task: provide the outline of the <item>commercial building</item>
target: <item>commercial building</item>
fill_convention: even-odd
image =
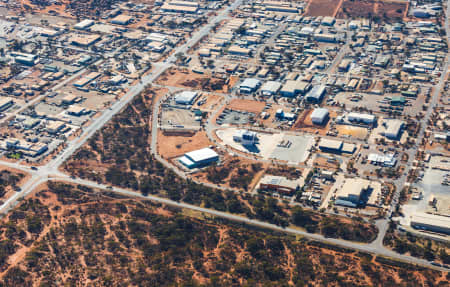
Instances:
[[[300,189],[304,184],[303,178],[298,179],[294,180],[287,179],[286,177],[280,176],[269,175],[265,175],[260,181],[258,190],[263,191],[267,191],[276,192],[283,195],[291,195]]]
[[[257,79],[253,78],[247,78],[240,84],[239,89],[241,93],[249,93],[253,92],[257,90],[261,83],[261,81]]]
[[[175,102],[176,104],[185,105],[190,105],[194,102],[198,95],[198,93],[193,91],[183,91],[175,96]]]
[[[21,139],[13,138],[7,138],[3,144],[2,142],[2,148],[7,149],[20,150],[25,155],[33,157],[37,156],[43,153],[48,150],[48,146],[46,144],[42,143],[31,143]]]
[[[411,219],[411,226],[415,228],[439,233],[450,234],[450,218],[448,217],[430,214],[424,213],[420,213],[412,216]]]
[[[179,158],[179,162],[188,168],[194,168],[203,167],[218,161],[219,160],[219,156],[215,151],[210,148],[204,148],[202,149],[186,153],[183,157]]]
[[[315,103],[319,103],[321,102],[326,90],[325,85],[318,85],[320,86],[315,86],[308,92],[306,96],[306,100],[309,102]]]
[[[312,123],[318,125],[322,125],[327,122],[327,121],[329,118],[329,112],[327,109],[323,108],[316,108],[311,114],[311,119]]]
[[[381,154],[372,153],[368,155],[368,162],[370,162],[372,164],[390,167],[394,167],[396,165],[397,161],[397,160],[394,155],[395,154],[385,154],[387,155]]]

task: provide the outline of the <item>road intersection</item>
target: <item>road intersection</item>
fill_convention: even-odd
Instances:
[[[140,81],[129,88],[128,92],[119,100],[95,119],[91,125],[83,129],[80,136],[67,142],[64,150],[46,164],[36,169],[26,165],[4,161],[0,161],[0,166],[16,169],[31,175],[30,179],[23,185],[19,191],[5,201],[0,207],[0,213],[4,214],[16,205],[23,198],[31,193],[39,186],[49,181],[59,181],[87,186],[134,197],[144,198],[172,206],[191,209],[213,216],[273,230],[303,236],[307,238],[355,250],[367,252],[426,267],[448,271],[443,268],[431,265],[428,261],[410,256],[399,254],[384,247],[382,242],[388,228],[391,215],[397,204],[400,191],[406,182],[406,175],[402,175],[394,184],[398,187],[386,218],[378,221],[376,224],[379,229],[378,239],[369,244],[357,243],[339,239],[327,238],[319,234],[315,234],[293,228],[285,228],[272,224],[236,215],[218,211],[151,195],[143,195],[137,192],[110,186],[79,178],[73,178],[59,170],[63,163],[68,159],[98,131],[148,86],[152,84],[158,77],[174,65],[178,53],[185,53],[212,30],[215,25],[228,17],[228,13],[234,10],[241,4],[242,0],[237,0],[209,21],[206,25],[196,32],[182,45],[175,49],[173,53],[163,62],[154,64],[150,73],[142,77]],[[181,177],[186,179],[187,175],[159,156],[157,152],[157,137],[159,108],[162,98],[153,106],[152,127],[152,135],[151,150],[154,155],[162,164],[171,169]],[[432,112],[444,84],[448,69],[448,59],[446,59],[440,80],[435,87],[430,106],[423,119],[424,124],[430,119]],[[424,135],[426,125],[422,125],[416,144],[413,148],[408,151],[409,156],[406,173],[410,170],[417,151]],[[446,28],[447,38],[450,34],[448,19],[446,17]],[[208,184],[211,188],[226,189],[216,185]],[[447,15],[450,15],[450,7],[447,7]],[[208,131],[209,133],[213,128],[212,123]]]

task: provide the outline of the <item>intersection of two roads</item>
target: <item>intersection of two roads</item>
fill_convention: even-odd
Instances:
[[[51,180],[83,185],[94,188],[112,191],[128,196],[145,198],[154,201],[176,207],[192,209],[206,214],[273,230],[299,235],[311,239],[343,247],[375,254],[414,264],[447,271],[446,269],[434,266],[428,261],[410,256],[399,254],[383,246],[382,242],[389,225],[389,218],[398,201],[399,189],[406,183],[406,176],[402,176],[396,183],[397,191],[386,219],[377,222],[379,233],[377,239],[369,244],[357,243],[339,239],[327,238],[319,234],[314,234],[291,228],[285,228],[272,224],[240,216],[175,201],[168,199],[150,195],[145,196],[137,192],[115,187],[108,186],[91,181],[78,178],[73,178],[59,170],[62,164],[71,156],[90,138],[108,122],[113,116],[121,111],[136,96],[168,69],[172,67],[178,53],[185,53],[212,30],[220,22],[227,19],[229,12],[233,11],[241,4],[242,0],[237,0],[227,8],[222,11],[188,39],[185,44],[180,46],[163,62],[153,64],[152,72],[142,77],[140,81],[129,89],[125,95],[108,109],[103,112],[100,117],[96,118],[91,125],[83,129],[79,137],[67,142],[64,150],[46,164],[36,169],[19,163],[0,161],[0,166],[8,167],[22,171],[31,175],[30,179],[25,182],[19,191],[6,200],[0,207],[0,213],[5,214],[23,198],[32,192],[39,186]],[[429,109],[424,117],[422,126],[415,147],[409,151],[410,155],[406,172],[408,172],[424,135],[426,123],[431,116],[433,107],[437,104],[437,100],[445,82],[449,64],[446,58],[442,71],[441,77],[435,88]],[[153,153],[166,167],[174,168],[156,153],[156,141],[159,103],[155,103],[154,107],[152,121],[152,139],[151,148]],[[450,34],[448,20],[446,16],[445,30],[448,38]],[[179,176],[186,177],[184,173],[174,170]],[[450,7],[447,7],[447,15],[450,15]],[[217,188],[219,186],[211,186]]]

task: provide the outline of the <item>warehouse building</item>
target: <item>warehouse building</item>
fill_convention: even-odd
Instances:
[[[260,181],[258,190],[265,191],[276,192],[283,195],[292,195],[297,191],[304,185],[304,181],[302,178],[294,180],[287,179],[286,177],[280,176],[269,175],[265,175]]]
[[[368,125],[374,125],[376,122],[376,116],[371,114],[367,114],[351,112],[352,113],[349,113],[347,117],[350,122],[354,123],[358,123],[358,124],[362,123]]]
[[[250,49],[246,48],[242,48],[242,47],[235,45],[231,45],[233,46],[229,47],[228,52],[230,54],[244,56],[246,56],[250,54]]]
[[[342,141],[334,140],[329,139],[321,138],[319,144],[319,149],[324,152],[336,153],[340,153],[342,151],[343,143]]]
[[[132,17],[128,15],[124,15],[122,14],[117,16],[111,20],[111,23],[119,25],[126,25],[130,23],[132,19]]]
[[[320,86],[315,86],[307,93],[306,98],[307,101],[313,103],[319,103],[321,102],[326,90],[325,85],[318,85]]]
[[[203,167],[211,164],[218,161],[219,160],[219,156],[215,151],[210,148],[204,148],[202,149],[193,151],[186,153],[183,157],[179,158],[179,162],[185,166],[190,169],[193,168]]]
[[[394,155],[395,154],[382,154],[370,153],[367,159],[371,164],[384,166],[389,167],[393,167],[396,165],[397,161],[397,160]]]
[[[3,112],[10,108],[10,107],[14,105],[14,101],[10,98],[6,97],[0,97],[0,112]]]
[[[76,46],[87,47],[93,44],[101,39],[101,37],[100,35],[92,34],[86,35],[88,34],[84,34],[82,35],[73,35],[70,39],[71,44]]]
[[[241,93],[251,93],[257,90],[261,83],[261,81],[257,79],[253,78],[247,78],[240,84],[239,89]]]
[[[302,95],[309,91],[311,87],[311,84],[307,82],[303,81],[293,80],[288,80],[283,86],[280,91],[280,94],[285,97],[295,97],[300,94]]]
[[[198,93],[193,91],[183,91],[175,96],[175,103],[181,105],[192,105],[198,95]]]
[[[448,217],[430,214],[424,213],[420,213],[412,216],[411,219],[411,227],[424,230],[435,232],[439,233],[450,234],[450,218]]]
[[[264,83],[261,89],[262,94],[265,96],[272,96],[277,94],[281,87],[281,83],[276,81],[268,81]]]
[[[329,117],[329,112],[327,109],[323,108],[316,108],[311,114],[311,119],[312,123],[318,125],[322,125],[326,123],[328,121]]]
[[[176,1],[178,2],[174,4],[170,3],[165,3],[161,8],[162,11],[167,12],[185,13],[192,14],[197,13],[198,9],[198,7],[196,6],[188,6],[176,4],[179,2],[189,2],[187,1]]]
[[[341,189],[336,192],[336,199],[335,204],[350,207],[357,207],[364,203],[366,198],[372,193],[373,188],[372,188],[369,180],[358,178],[352,179],[347,179],[343,185]]]
[[[92,20],[86,19],[74,25],[74,28],[80,30],[86,30],[86,29],[94,24],[94,21]]]
[[[400,137],[404,126],[404,122],[400,120],[396,119],[390,119],[392,120],[387,120],[383,122],[383,126],[385,127],[385,132],[384,130],[383,134],[386,138],[394,140],[398,140]]]

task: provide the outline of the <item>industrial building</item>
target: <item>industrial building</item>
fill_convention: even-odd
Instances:
[[[266,96],[271,96],[275,95],[279,91],[281,87],[281,83],[276,81],[266,81],[261,88],[261,93]]]
[[[389,167],[393,167],[396,165],[397,161],[397,160],[394,155],[395,154],[385,154],[387,155],[381,154],[371,153],[370,155],[369,153],[367,160],[372,164],[384,166]]]
[[[264,177],[260,180],[258,189],[261,191],[265,191],[276,192],[283,195],[291,195],[300,189],[304,184],[303,178],[298,179],[294,180],[287,179],[286,177],[280,176],[268,175],[264,175]]]
[[[203,148],[203,149],[192,151],[187,153],[179,159],[179,162],[185,166],[190,169],[193,168],[203,167],[211,164],[218,161],[219,160],[219,156],[215,151],[210,148]]]
[[[247,78],[240,84],[239,89],[241,93],[249,93],[253,92],[257,90],[261,83],[261,81],[257,79],[253,78]]]
[[[237,130],[235,134],[233,136],[233,140],[240,143],[244,146],[250,146],[255,144],[258,142],[257,133],[253,131],[243,130]]]
[[[342,151],[343,143],[342,141],[337,140],[333,140],[322,138],[321,137],[319,144],[319,149],[324,152],[336,153],[340,153]]]
[[[101,39],[101,37],[100,35],[92,34],[76,34],[71,37],[70,42],[71,44],[76,46],[87,47],[93,44]]]
[[[29,66],[32,66],[36,64],[38,59],[39,58],[35,55],[27,53],[15,52],[11,52],[10,55],[14,57],[15,62],[21,64]]]
[[[424,230],[435,232],[439,233],[450,234],[450,218],[448,217],[430,214],[424,213],[419,213],[411,216],[411,227]]]
[[[376,122],[376,116],[371,114],[364,114],[360,113],[350,112],[347,117],[350,122],[355,123],[362,123],[368,125],[374,125]]]
[[[89,19],[86,19],[74,25],[74,28],[80,30],[85,30],[89,27],[93,25],[95,23],[94,21]]]
[[[363,198],[370,194],[372,190],[369,180],[358,178],[352,179],[347,179],[343,185],[342,188],[337,191],[335,204],[344,206],[353,207],[357,207],[364,203]]]
[[[402,130],[404,126],[404,122],[400,120],[396,119],[391,119],[383,122],[383,126],[385,127],[385,131],[383,133],[386,138],[390,139],[395,140],[399,139],[402,132]]]
[[[318,85],[320,86],[315,86],[307,93],[306,98],[307,101],[313,103],[319,103],[321,102],[326,90],[325,85]]]
[[[311,119],[312,123],[318,125],[322,125],[328,121],[329,117],[329,113],[328,109],[322,108],[316,108],[311,114]]]
[[[311,88],[311,84],[307,82],[295,80],[288,80],[283,86],[280,91],[280,94],[285,97],[295,97],[299,94],[304,94],[310,90]]]
[[[5,111],[9,108],[14,105],[14,101],[10,98],[6,97],[0,97],[0,112],[4,112]]]
[[[133,18],[131,16],[127,15],[120,14],[111,20],[111,23],[119,25],[126,25],[130,23]]]
[[[192,105],[198,95],[198,93],[193,91],[183,91],[175,96],[175,103],[181,105]]]

